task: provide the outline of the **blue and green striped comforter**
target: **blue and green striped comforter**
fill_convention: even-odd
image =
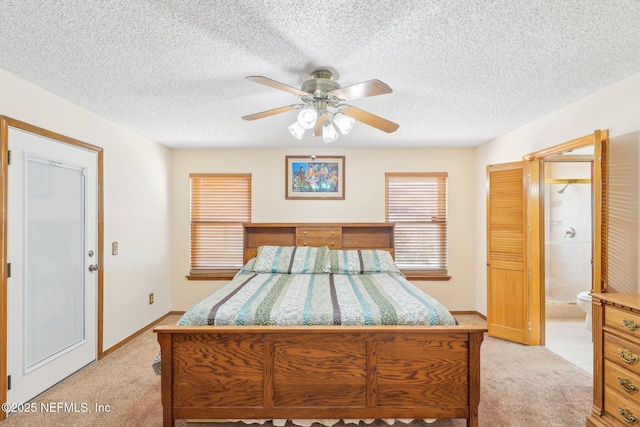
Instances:
[[[452,325],[457,322],[444,306],[397,273],[349,274],[290,274],[241,272],[230,282],[193,306],[182,317],[177,325],[280,325],[284,326],[301,325]]]

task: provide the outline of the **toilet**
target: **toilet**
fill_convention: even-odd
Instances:
[[[590,291],[583,291],[578,294],[576,300],[577,300],[577,304],[582,310],[586,312],[585,325],[586,330],[592,330],[592,300],[590,294],[589,296]]]

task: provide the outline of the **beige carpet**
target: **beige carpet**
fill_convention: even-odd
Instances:
[[[479,410],[479,426],[484,427],[562,427],[583,426],[591,405],[592,395],[592,379],[590,375],[543,347],[529,347],[485,337],[481,352],[481,400]],[[56,408],[58,401],[62,404],[60,412],[17,413],[0,423],[0,427],[28,426],[53,427],[64,426],[153,427],[162,425],[159,377],[152,372],[151,363],[159,348],[154,333],[148,331],[98,362],[90,365],[33,400],[37,407],[43,404]],[[415,420],[410,427],[457,427],[466,425],[465,420],[439,420],[431,424]],[[478,316],[457,316],[462,324],[477,324],[483,322]],[[79,411],[86,407],[90,412],[70,412],[64,410],[64,404],[75,404]],[[218,427],[239,427],[245,424],[225,423]],[[178,316],[172,316],[162,323],[175,324]],[[209,427],[213,424],[197,423],[187,427]],[[110,412],[96,412],[96,405],[101,405]],[[388,424],[377,420],[372,427],[382,427]],[[184,426],[185,422],[176,422],[177,426]]]

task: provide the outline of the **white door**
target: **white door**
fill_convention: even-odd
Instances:
[[[7,394],[9,403],[24,403],[96,359],[97,349],[97,226],[97,153],[22,130],[9,127],[8,139],[11,159],[8,177],[8,262],[12,265],[7,285],[8,301],[8,373],[11,382]]]

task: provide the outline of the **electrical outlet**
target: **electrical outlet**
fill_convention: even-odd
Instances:
[[[150,293],[149,296],[149,305],[153,304],[154,302],[154,293]]]

